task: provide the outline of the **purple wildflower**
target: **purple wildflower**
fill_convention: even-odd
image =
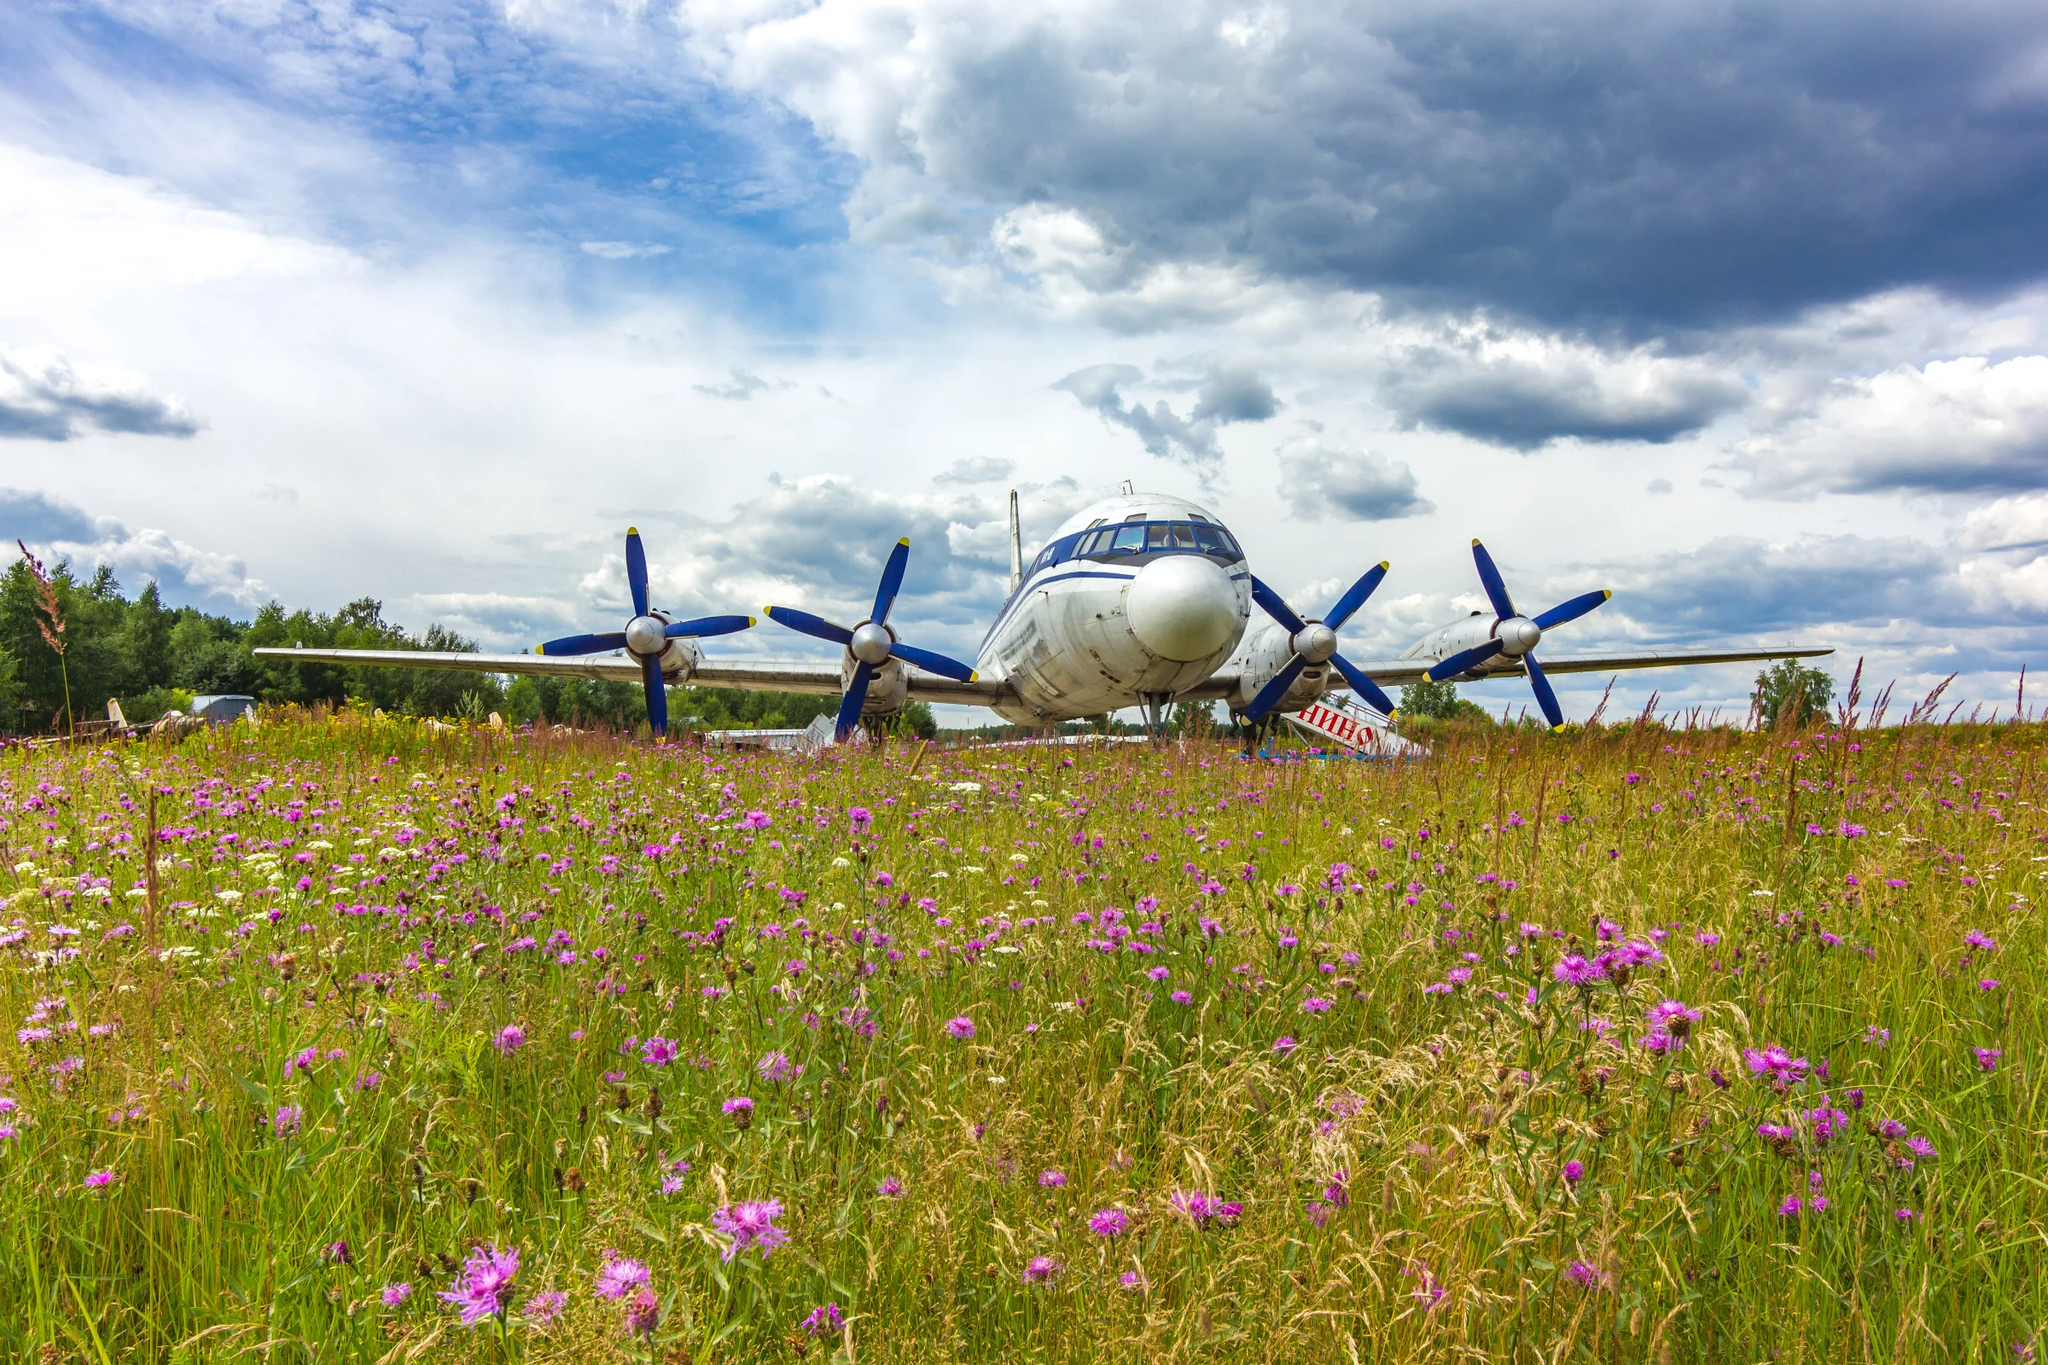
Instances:
[[[502,1055],[510,1055],[526,1043],[526,1036],[522,1028],[515,1024],[507,1024],[494,1039],[494,1047]]]
[[[1284,1058],[1291,1054],[1300,1045],[1292,1036],[1282,1036],[1274,1041],[1273,1050],[1278,1057]]]
[[[1583,955],[1569,954],[1561,958],[1553,969],[1553,977],[1560,982],[1579,987],[1589,987],[1606,979],[1607,971],[1599,962],[1589,962]]]
[[[1176,1190],[1169,1198],[1169,1206],[1187,1218],[1198,1228],[1208,1228],[1214,1226],[1228,1226],[1235,1223],[1242,1215],[1242,1204],[1235,1202],[1225,1202],[1206,1192]]]
[[[628,1258],[617,1258],[606,1261],[596,1277],[595,1292],[598,1297],[611,1300],[622,1299],[636,1289],[649,1283],[652,1274],[644,1264]]]
[[[661,1318],[659,1303],[651,1288],[642,1287],[633,1297],[626,1310],[626,1321],[630,1332],[635,1335],[651,1336],[659,1325]]]
[[[282,1138],[301,1132],[303,1120],[303,1109],[298,1105],[283,1105],[278,1108],[273,1117],[272,1124],[275,1135]]]
[[[1117,1208],[1105,1208],[1096,1211],[1089,1219],[1090,1230],[1099,1237],[1112,1238],[1124,1235],[1130,1229],[1131,1221],[1126,1213]]]
[[[380,1293],[380,1299],[385,1306],[391,1308],[401,1307],[411,1296],[414,1287],[408,1282],[395,1282],[384,1286]]]
[[[1995,1071],[2002,1053],[2000,1049],[1974,1048],[1973,1052],[1980,1069],[1986,1072]]]
[[[1575,1159],[1566,1162],[1561,1170],[1564,1178],[1569,1184],[1578,1184],[1583,1178],[1585,1173],[1583,1163]]]
[[[896,1176],[892,1175],[886,1177],[877,1184],[876,1191],[878,1196],[891,1199],[903,1197],[904,1189],[903,1183]]]
[[[92,1189],[102,1189],[115,1183],[119,1178],[117,1173],[111,1169],[89,1173],[84,1179],[83,1183],[85,1188]]]
[[[764,1258],[789,1239],[787,1232],[775,1226],[773,1220],[783,1215],[783,1207],[778,1199],[748,1201],[722,1206],[713,1212],[711,1221],[714,1230],[732,1239],[721,1258],[729,1262],[740,1252],[751,1246],[759,1247]]]
[[[1028,1284],[1048,1283],[1059,1276],[1063,1268],[1055,1259],[1049,1256],[1042,1255],[1031,1258],[1024,1268],[1023,1281]]]
[[[964,1041],[973,1039],[976,1035],[976,1027],[974,1021],[966,1016],[958,1016],[947,1022],[944,1030],[954,1039]]]
[[[811,1312],[800,1324],[806,1334],[814,1337],[838,1332],[843,1326],[844,1318],[836,1302],[827,1302]]]
[[[494,1245],[481,1245],[475,1248],[465,1263],[463,1271],[448,1291],[440,1293],[440,1299],[461,1310],[463,1326],[473,1326],[488,1318],[502,1316],[506,1309],[502,1300],[518,1270],[520,1253],[516,1246],[501,1252]]]
[[[1745,1061],[1752,1073],[1761,1079],[1767,1078],[1774,1082],[1787,1085],[1799,1083],[1811,1066],[1806,1058],[1794,1058],[1782,1047],[1773,1046],[1762,1049],[1745,1049],[1743,1053]]]
[[[532,1295],[521,1311],[521,1316],[532,1325],[544,1327],[550,1325],[565,1309],[568,1297],[563,1291],[545,1291]]]
[[[1063,1172],[1053,1169],[1049,1169],[1042,1172],[1038,1178],[1038,1183],[1041,1188],[1058,1188],[1067,1185],[1067,1177]]]
[[[675,1043],[663,1037],[649,1037],[640,1047],[640,1055],[645,1064],[658,1068],[667,1067],[676,1061],[680,1054],[679,1049]]]

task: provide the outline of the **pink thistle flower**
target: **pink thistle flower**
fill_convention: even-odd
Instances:
[[[731,1239],[721,1258],[728,1262],[747,1247],[758,1247],[764,1259],[776,1248],[788,1240],[788,1232],[774,1225],[774,1220],[782,1215],[783,1207],[778,1199],[748,1201],[722,1206],[713,1212],[711,1222],[715,1231]]]
[[[644,1264],[630,1258],[613,1258],[605,1263],[596,1277],[595,1292],[599,1298],[615,1300],[624,1298],[634,1290],[650,1283],[651,1273]]]

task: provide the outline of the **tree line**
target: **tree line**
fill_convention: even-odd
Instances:
[[[129,599],[105,564],[82,576],[66,560],[46,569],[24,552],[0,577],[0,735],[61,733],[75,721],[102,718],[115,698],[130,723],[149,723],[171,709],[188,710],[195,695],[247,695],[262,703],[341,706],[356,702],[397,714],[482,720],[495,711],[511,724],[535,722],[629,729],[646,723],[645,695],[637,682],[521,677],[509,682],[495,674],[342,665],[257,658],[255,649],[289,647],[476,652],[477,643],[436,623],[418,634],[384,618],[382,602],[365,595],[330,613],[288,609],[272,600],[246,621],[165,604],[154,580]],[[838,697],[721,688],[671,687],[668,704],[672,723],[702,729],[799,728],[837,709]],[[929,706],[913,701],[896,727],[928,738],[937,732]]]

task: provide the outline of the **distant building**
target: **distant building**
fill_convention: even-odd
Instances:
[[[225,724],[244,717],[254,720],[256,703],[254,697],[243,695],[216,694],[194,696],[190,717],[213,724]]]

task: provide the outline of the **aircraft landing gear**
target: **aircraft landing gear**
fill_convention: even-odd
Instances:
[[[1168,711],[1172,698],[1171,693],[1142,693],[1139,698],[1145,722],[1148,738],[1156,740],[1162,737]]]

